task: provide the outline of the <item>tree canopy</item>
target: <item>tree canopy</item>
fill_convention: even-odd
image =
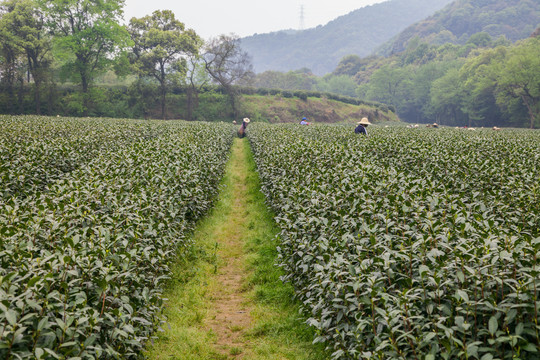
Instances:
[[[120,24],[123,14],[124,0],[37,0],[46,17],[48,29],[55,35],[56,55],[61,62],[66,76],[81,84],[83,94],[85,101],[84,107],[86,113],[88,106],[88,89],[95,79],[97,75],[107,70],[112,65],[112,57],[122,49],[126,48],[129,44],[129,36],[125,27]]]
[[[133,50],[133,61],[140,76],[150,76],[159,82],[161,95],[161,118],[166,119],[166,101],[167,83],[173,76],[185,76],[187,66],[185,56],[197,54],[202,44],[200,37],[191,29],[185,29],[185,25],[176,19],[174,13],[168,10],[161,11],[157,9],[153,14],[140,18],[131,18],[129,26],[129,32],[134,43]]]

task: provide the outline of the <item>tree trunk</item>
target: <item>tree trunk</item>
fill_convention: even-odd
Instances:
[[[47,102],[47,111],[49,116],[53,115],[53,103],[54,99],[53,94],[53,87],[51,86],[48,87]]]
[[[530,119],[530,129],[534,129],[534,125],[535,115],[531,105],[529,103],[526,96],[522,95],[522,100],[526,106],[528,110]]]
[[[35,93],[36,112],[37,115],[41,115],[41,99],[40,86],[40,82],[35,78],[34,77]]]
[[[18,100],[19,114],[24,114],[24,90],[24,75],[21,75],[19,79],[19,83]]]
[[[163,120],[166,120],[166,91],[165,84],[162,84],[161,87],[161,116]]]
[[[88,96],[88,80],[86,76],[87,75],[82,72],[81,73],[81,79],[83,98],[83,116],[88,116],[88,103],[89,105]]]
[[[12,82],[11,81],[7,83],[8,102],[8,113],[10,114],[14,114],[15,95],[14,91],[14,87]]]
[[[28,63],[28,83],[30,83],[30,73],[34,81],[35,100],[36,112],[37,115],[41,115],[41,86],[42,82],[43,70],[39,61],[37,57],[34,52],[27,51]]]
[[[195,92],[196,90],[191,87],[191,86],[187,88],[186,97],[186,108],[187,106],[186,113],[186,120],[188,121],[192,121],[193,119],[194,104],[195,98],[194,100]]]
[[[236,100],[236,95],[234,89],[231,87],[233,86],[228,86],[224,88],[227,93],[231,106],[233,117],[233,119],[236,119],[238,116],[238,112]]]

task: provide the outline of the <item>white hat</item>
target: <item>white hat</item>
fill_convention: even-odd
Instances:
[[[369,118],[363,117],[365,118],[362,118],[360,122],[356,123],[358,124],[365,125],[371,125],[371,124],[368,119]]]
[[[246,117],[246,118],[243,119],[243,122],[248,123],[250,122],[250,119]]]

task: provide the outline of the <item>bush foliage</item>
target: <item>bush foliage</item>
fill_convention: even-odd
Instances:
[[[162,294],[171,261],[190,245],[187,235],[194,223],[209,209],[216,194],[234,132],[231,126],[176,122],[154,122],[25,117],[1,117],[0,170],[2,185],[0,200],[0,359],[53,359],[136,358],[160,323],[164,300]]]
[[[270,126],[254,123],[249,134],[264,192],[280,227],[279,264],[287,272],[285,279],[293,284],[311,324],[319,332],[316,341],[324,342],[334,351],[334,359],[537,359],[540,351],[538,316],[540,280],[538,264],[540,253],[540,136],[537,132],[515,131],[502,132],[443,129],[370,128],[368,138],[354,134],[352,127],[324,126],[302,127],[295,125]]]

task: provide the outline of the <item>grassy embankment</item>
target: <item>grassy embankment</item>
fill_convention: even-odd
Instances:
[[[247,139],[236,139],[223,181],[221,195],[214,209],[199,225],[194,234],[195,244],[189,257],[178,262],[166,297],[170,300],[166,312],[170,327],[164,326],[165,330],[149,350],[148,354],[151,359],[323,359],[328,357],[320,346],[312,346],[313,333],[299,317],[298,306],[292,301],[293,289],[279,280],[281,273],[274,263],[277,255],[275,235],[278,231],[272,217],[264,203],[264,197],[259,190],[259,181]]]
[[[373,122],[395,122],[399,121],[395,113],[388,111],[384,111],[372,105],[354,105],[338,101],[325,98],[318,98],[310,97],[305,100],[293,97],[291,98],[286,98],[279,95],[274,96],[270,95],[265,96],[255,95],[244,95],[242,98],[242,105],[246,115],[252,119],[262,121],[267,121],[272,123],[289,122],[299,122],[302,117],[307,116],[311,121],[325,123],[354,123],[363,117],[367,117]]]

